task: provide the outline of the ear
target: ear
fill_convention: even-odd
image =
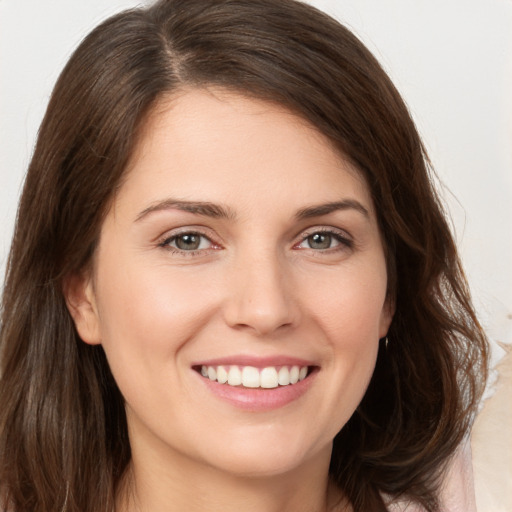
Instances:
[[[89,272],[75,274],[65,277],[63,284],[63,292],[66,302],[67,307],[74,321],[78,333],[80,337],[84,342],[92,345],[96,345],[101,343],[99,319],[95,296],[92,275],[91,277]]]
[[[383,306],[381,314],[379,329],[379,338],[383,338],[386,337],[394,315],[396,309],[396,305],[395,301],[393,297],[387,297]]]

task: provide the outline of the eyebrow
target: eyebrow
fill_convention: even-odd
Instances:
[[[135,222],[139,222],[152,213],[165,210],[174,209],[208,217],[232,220],[236,218],[236,213],[229,208],[215,203],[199,201],[188,201],[169,198],[152,204],[137,215]],[[298,210],[295,216],[298,220],[302,220],[327,215],[335,211],[354,210],[362,214],[367,218],[370,218],[369,211],[358,201],[351,199],[347,199],[339,201],[331,202],[306,207]]]
[[[188,201],[173,199],[168,199],[154,203],[140,212],[135,219],[136,223],[152,213],[171,209],[175,209],[203,216],[215,218],[234,219],[236,214],[228,208],[211,202],[193,201]]]
[[[295,216],[299,220],[310,219],[308,218],[318,217],[329,214],[336,211],[350,210],[354,210],[360,213],[369,219],[370,215],[369,210],[359,202],[353,199],[347,199],[339,201],[331,202],[307,207],[299,210]]]

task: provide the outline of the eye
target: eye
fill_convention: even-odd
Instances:
[[[160,245],[163,247],[187,252],[209,249],[213,247],[213,243],[206,236],[199,233],[191,232],[184,232],[165,239]]]
[[[311,249],[321,251],[345,247],[352,247],[352,241],[346,236],[344,236],[340,233],[332,231],[316,231],[306,235],[306,237],[295,247],[301,249]]]
[[[306,238],[306,241],[309,247],[309,248],[322,250],[324,249],[328,249],[332,247],[333,241],[337,242],[331,234],[325,233],[316,233],[311,235]]]

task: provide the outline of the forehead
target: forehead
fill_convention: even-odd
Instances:
[[[206,197],[193,197],[206,200],[218,193],[226,192],[228,188],[238,193],[265,196],[277,189],[284,190],[299,203],[339,200],[339,193],[361,195],[371,208],[372,201],[363,175],[334,146],[331,141],[308,122],[280,105],[248,97],[221,89],[191,89],[160,99],[147,118],[127,170],[125,184],[141,192],[150,183],[154,191],[171,193],[173,197],[192,194]]]

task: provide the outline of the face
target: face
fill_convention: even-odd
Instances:
[[[105,220],[92,272],[68,301],[82,339],[91,344],[101,343],[125,400],[132,452],[248,475],[268,475],[290,471],[317,458],[329,456],[333,439],[361,401],[374,369],[379,338],[385,336],[392,317],[386,301],[387,276],[384,254],[371,197],[363,179],[313,127],[280,107],[221,91],[192,90],[161,102],[149,120],[121,188]]]

